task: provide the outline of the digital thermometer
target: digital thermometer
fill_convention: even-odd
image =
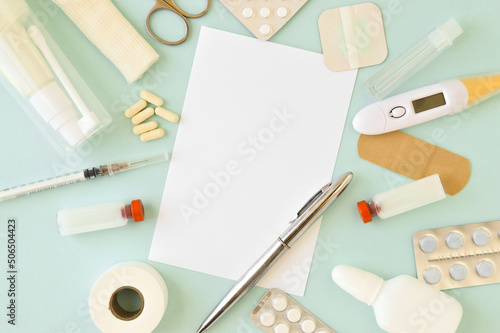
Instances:
[[[360,133],[370,135],[382,134],[398,130],[432,120],[445,115],[450,115],[464,110],[470,106],[491,96],[500,90],[500,75],[489,75],[476,78],[458,79],[452,79],[397,95],[367,106],[357,113],[353,121],[353,128]]]

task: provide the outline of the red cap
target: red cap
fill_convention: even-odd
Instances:
[[[361,201],[357,203],[358,210],[361,217],[364,223],[367,223],[372,221],[372,217],[368,204],[365,202],[367,201]]]
[[[130,209],[126,209],[127,213],[127,218],[131,219],[132,217],[135,222],[139,222],[144,221],[144,208],[141,200],[133,200],[129,206],[128,204],[126,208],[131,208]]]

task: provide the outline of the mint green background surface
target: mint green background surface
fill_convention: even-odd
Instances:
[[[330,278],[331,269],[338,264],[348,264],[371,271],[386,279],[402,274],[416,275],[412,243],[413,234],[422,229],[493,220],[500,218],[498,207],[498,167],[500,160],[497,150],[500,134],[497,129],[500,118],[498,97],[487,101],[467,112],[414,127],[404,131],[471,159],[472,173],[467,187],[457,195],[435,204],[395,217],[363,225],[356,210],[356,202],[410,181],[359,158],[356,149],[358,134],[352,129],[351,122],[356,112],[373,101],[363,86],[363,82],[434,27],[453,17],[462,25],[464,32],[453,47],[401,87],[399,92],[434,83],[446,78],[498,70],[500,66],[499,19],[500,1],[429,1],[381,0],[374,2],[383,10],[389,54],[383,65],[360,69],[333,178],[347,171],[353,171],[356,176],[348,189],[324,216],[305,296],[298,301],[340,333],[379,332],[372,309],[338,288]],[[90,317],[87,304],[91,286],[110,266],[123,261],[147,260],[168,167],[164,164],[53,190],[0,203],[0,272],[6,272],[6,247],[7,219],[14,216],[18,221],[18,309],[16,327],[6,325],[7,283],[6,278],[0,278],[0,332],[46,332],[57,333],[98,332]],[[132,125],[121,112],[138,99],[140,89],[150,89],[167,100],[167,108],[181,113],[199,31],[202,25],[250,36],[245,27],[217,1],[213,1],[209,13],[200,19],[190,20],[191,34],[187,42],[175,47],[159,44],[146,34],[144,20],[154,0],[114,0],[115,4],[161,56],[160,61],[137,83],[128,85],[120,73],[83,35],[69,19],[49,0],[28,0],[29,4],[114,119],[109,128],[65,158],[59,156],[4,89],[0,90],[2,120],[0,124],[0,189],[102,164],[173,150],[177,126],[162,120],[161,125],[168,133],[164,139],[144,144],[131,131]],[[203,320],[234,282],[154,262],[148,262],[162,274],[169,288],[169,306],[156,332],[194,332]],[[57,230],[55,214],[61,209],[113,201],[128,201],[140,197],[145,203],[147,221],[121,228],[61,238]],[[465,312],[458,332],[500,332],[498,300],[499,284],[446,291],[461,302]],[[270,41],[316,52],[322,52],[316,20],[325,9],[361,3],[351,1],[311,0]],[[260,332],[249,320],[249,313],[266,291],[261,288],[255,288],[208,332]],[[179,4],[200,8],[202,1],[184,1]],[[303,278],[299,263],[293,273],[296,279]],[[159,26],[180,35],[181,28]]]

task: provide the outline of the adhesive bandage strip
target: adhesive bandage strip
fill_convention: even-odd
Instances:
[[[358,151],[360,158],[373,163],[404,176],[416,180],[435,174],[439,174],[443,183],[446,193],[450,195],[454,195],[460,192],[467,184],[471,173],[471,169],[469,160],[461,156],[400,131],[397,131],[380,135],[360,135],[358,142]]]
[[[500,283],[500,273],[498,269],[500,262],[500,221],[492,221],[424,230],[416,233],[413,239],[418,278],[439,289],[444,289]]]
[[[338,8],[325,11],[320,16],[318,22],[325,64],[330,69],[334,71],[341,71],[368,66],[379,64],[383,62],[387,56],[387,47],[382,17],[380,9],[374,3],[365,3],[357,5]]]
[[[129,84],[139,79],[160,57],[149,44],[144,40],[134,28],[117,9],[110,0],[53,0],[80,29],[95,46],[120,70]]]

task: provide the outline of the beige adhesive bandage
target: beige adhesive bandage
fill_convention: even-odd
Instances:
[[[397,131],[380,135],[361,135],[358,141],[358,151],[360,158],[376,164],[406,177],[416,180],[435,174],[439,174],[443,183],[446,193],[450,195],[454,195],[460,192],[467,184],[470,176],[471,169],[469,160],[461,156],[400,131]]]
[[[368,66],[379,64],[383,62],[387,56],[387,47],[382,17],[380,9],[374,3],[365,3],[357,5],[338,8],[325,11],[320,16],[318,22],[325,64],[330,69],[334,71],[341,71]]]
[[[137,80],[159,59],[159,55],[153,49],[139,34],[117,9],[110,0],[53,0],[80,29],[87,37],[122,73],[129,84]]]

